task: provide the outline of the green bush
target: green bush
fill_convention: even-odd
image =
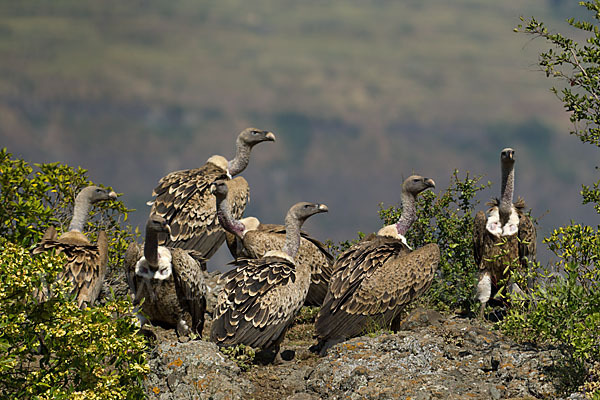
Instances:
[[[477,305],[474,296],[474,290],[478,270],[473,257],[473,225],[475,206],[479,203],[474,199],[477,193],[490,185],[479,184],[480,177],[470,177],[468,172],[462,180],[457,169],[451,177],[450,187],[438,195],[431,191],[422,192],[417,199],[417,219],[407,234],[407,241],[412,248],[417,248],[429,243],[436,243],[440,246],[441,257],[436,278],[428,292],[421,300],[430,306],[442,311],[461,309],[465,311],[473,311]],[[384,208],[381,204],[379,214],[385,225],[391,224],[397,221],[401,214],[401,208],[394,207]]]
[[[12,242],[28,248],[34,245],[38,242],[49,225],[55,225],[59,235],[67,229],[71,219],[75,197],[82,188],[93,184],[87,177],[87,170],[80,168],[76,169],[59,163],[37,164],[33,167],[23,160],[13,159],[11,154],[5,148],[0,150],[0,236]],[[98,230],[103,229],[107,231],[109,242],[109,266],[121,265],[121,259],[130,241],[135,239],[139,232],[132,232],[131,227],[121,227],[121,223],[126,221],[130,210],[120,201],[105,201],[95,205],[90,215],[87,226],[88,236],[93,243],[96,239]]]
[[[501,329],[518,340],[553,343],[562,351],[564,368],[561,377],[568,391],[580,386],[589,398],[600,399],[600,380],[598,376],[600,357],[600,226],[595,228],[572,223],[568,226],[558,228],[544,241],[558,258],[558,262],[548,268],[535,263],[525,277],[521,274],[515,274],[516,281],[532,278],[537,282],[525,299],[513,295],[513,306],[501,324]],[[520,25],[514,30],[544,38],[554,47],[540,54],[539,65],[546,75],[557,79],[564,84],[563,89],[551,88],[561,100],[575,126],[571,133],[584,142],[600,147],[600,0],[579,3],[592,13],[591,22],[569,19],[568,23],[585,34],[587,43],[583,46],[559,33],[550,33],[543,23],[533,18],[524,21],[524,25]],[[581,192],[584,204],[593,204],[596,211],[600,214],[600,180],[591,188],[584,185]]]
[[[80,310],[70,296],[68,284],[55,279],[63,269],[65,260],[63,255],[43,254],[33,256],[21,246],[0,239],[0,343],[0,399],[135,399],[144,397],[141,381],[148,369],[145,358],[145,345],[143,337],[138,335],[132,304],[126,299],[110,300],[102,306]],[[39,290],[51,290],[53,295],[49,301],[39,303],[34,295]]]
[[[535,262],[525,275],[515,271],[512,277],[518,282],[523,282],[527,279],[536,282],[531,291],[525,298],[516,294],[512,294],[512,306],[500,324],[502,331],[520,341],[527,341],[535,343],[548,343],[557,346],[564,356],[560,363],[564,365],[559,381],[561,387],[566,391],[574,390],[585,382],[588,368],[600,361],[600,270],[597,265],[600,248],[600,232],[588,226],[574,224],[569,226],[558,228],[544,241],[559,259],[553,266],[542,266]]]

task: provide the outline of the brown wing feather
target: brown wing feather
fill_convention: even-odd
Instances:
[[[305,301],[305,305],[316,306],[320,306],[325,297],[331,276],[334,258],[327,250],[322,243],[305,232],[301,232],[301,242],[300,247],[295,259],[296,265],[305,265],[311,272],[311,285]],[[260,224],[257,230],[248,232],[242,240],[236,240],[234,245],[237,253],[245,254],[249,257],[254,258],[260,258],[268,251],[282,249],[285,243],[285,239],[286,231],[284,225],[270,224]],[[241,246],[244,250],[237,250]]]
[[[431,284],[440,258],[439,247],[435,244],[429,244],[412,252],[399,240],[378,236],[371,240],[361,242],[353,246],[339,257],[334,266],[334,274],[330,283],[329,290],[315,324],[317,336],[321,339],[344,338],[360,334],[370,321],[380,325],[389,325],[394,317],[403,307],[426,291]]]
[[[518,213],[519,219],[518,235],[519,239],[519,258],[522,266],[526,267],[528,261],[534,261],[536,256],[536,239],[537,241],[536,229],[528,213],[524,213],[525,203],[523,199],[519,199],[515,204]]]
[[[299,295],[297,301],[293,302],[287,294],[293,294],[297,280],[294,264],[287,260],[277,257],[266,257],[259,259],[240,259],[236,261],[237,268],[224,274],[221,279],[223,290],[219,297],[219,301],[215,311],[215,319],[212,326],[211,339],[221,345],[233,345],[241,343],[253,347],[268,348],[277,344],[302,304],[302,294]]]
[[[133,298],[137,292],[137,286],[135,276],[135,267],[138,261],[143,255],[142,248],[139,244],[135,242],[131,242],[128,247],[124,256],[124,260],[123,267],[125,271],[127,278],[129,288]]]
[[[202,266],[184,250],[180,249],[171,249],[174,282],[178,300],[184,310],[190,313],[192,323],[191,330],[201,336],[204,323],[204,315],[206,308],[206,285],[202,271]]]
[[[479,211],[476,215],[473,224],[473,253],[476,265],[481,266],[482,259],[484,252],[484,240],[486,229],[487,219],[485,214],[483,211]]]
[[[59,239],[43,239],[40,243],[33,251],[34,254],[53,249],[66,255],[67,259],[67,263],[64,271],[58,279],[68,279],[72,282],[74,286],[72,291],[75,295],[79,306],[82,307],[86,303],[91,305],[96,299],[99,293],[98,286],[101,288],[103,278],[106,272],[106,265],[101,263],[101,254],[97,244],[90,243],[86,236],[80,232],[74,231],[63,234]]]
[[[374,315],[388,310],[399,309],[424,293],[431,286],[440,257],[439,245],[431,243],[410,253],[388,258],[384,264],[380,265],[377,269],[368,279],[364,279],[352,298],[344,307],[350,313],[366,315]]]
[[[57,238],[57,232],[55,227],[53,226],[49,226],[45,232],[42,238],[42,240],[56,240]]]
[[[218,179],[227,179],[226,171],[209,162],[202,167],[196,169],[173,172],[160,180],[153,193],[156,197],[152,207],[151,213],[155,213],[165,218],[171,229],[171,235],[165,242],[166,246],[198,251],[208,260],[218,249],[225,239],[225,234],[218,222],[216,215],[216,200],[210,192],[210,185]],[[228,182],[231,195],[228,196],[234,218],[240,218],[248,200],[249,194],[247,182],[240,176]]]

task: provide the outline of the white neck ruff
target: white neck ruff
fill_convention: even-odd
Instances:
[[[390,237],[401,241],[408,249],[412,250],[412,249],[408,244],[406,238],[402,235],[398,233],[395,223],[391,225],[389,225],[382,228],[377,232],[377,236],[381,236]]]
[[[499,207],[495,206],[488,210],[488,217],[486,225],[486,229],[493,235],[499,238],[501,237],[510,236],[518,233],[519,217],[516,209],[513,204],[511,207],[511,212],[508,220],[504,226],[501,226],[500,218],[499,213]]]
[[[145,257],[143,256],[137,261],[135,268],[135,274],[140,277],[147,279],[166,280],[172,275],[172,257],[170,252],[165,246],[158,246],[158,268],[155,272],[151,269]]]

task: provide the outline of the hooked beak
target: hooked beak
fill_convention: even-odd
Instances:
[[[328,207],[324,204],[319,204],[318,208],[319,212],[328,212]]]
[[[112,191],[109,193],[109,197],[114,200],[117,199],[117,193],[113,191]]]
[[[426,178],[424,181],[424,183],[428,186],[426,187],[435,188],[435,184],[434,180],[430,178]]]
[[[270,141],[275,141],[276,139],[275,134],[271,132],[267,132],[266,137],[267,140]]]

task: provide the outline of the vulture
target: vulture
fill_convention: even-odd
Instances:
[[[406,233],[416,218],[416,196],[426,189],[436,187],[432,179],[414,175],[404,181],[402,187],[402,214],[397,223],[383,227],[376,234],[366,238],[340,254],[333,267],[333,272],[326,297],[315,321],[315,332],[319,342],[313,349],[324,355],[331,346],[352,337],[377,329],[391,326],[397,330],[399,323],[398,316],[403,307],[426,291],[431,285],[440,257],[438,244],[431,243],[413,251],[408,245],[405,237]]]
[[[138,305],[143,301],[141,308],[142,312],[149,317],[152,322],[176,327],[178,336],[188,336],[192,333],[201,336],[204,323],[204,315],[206,307],[206,286],[201,262],[191,256],[187,250],[176,248],[170,248],[158,245],[158,233],[169,233],[169,226],[163,217],[156,215],[151,215],[146,223],[145,242],[142,249],[137,243],[132,242],[129,246],[124,257],[124,266],[127,273],[129,287],[134,297],[134,305]],[[146,319],[143,315],[137,314],[141,326],[145,325]]]
[[[101,290],[107,267],[108,255],[108,239],[105,231],[99,231],[96,245],[91,243],[83,233],[84,228],[93,204],[106,200],[115,200],[117,196],[115,192],[95,186],[88,186],[80,191],[75,199],[73,214],[68,231],[58,237],[56,229],[50,225],[42,239],[33,252],[35,254],[54,249],[66,255],[67,263],[64,271],[58,279],[69,279],[73,285],[72,291],[80,308],[93,304]]]
[[[290,208],[285,219],[286,238],[283,248],[266,252],[261,258],[255,259],[240,258],[235,261],[236,268],[222,275],[220,282],[223,286],[215,310],[210,339],[220,346],[233,346],[241,344],[261,349],[268,358],[273,356],[280,362],[279,347],[285,333],[304,303],[311,281],[311,270],[307,264],[297,263],[295,259],[301,243],[300,229],[305,220],[312,215],[328,211],[327,205],[304,202],[300,202]]]
[[[506,148],[501,151],[501,171],[502,177],[501,198],[492,200],[488,205],[487,216],[482,210],[477,213],[474,222],[473,246],[475,262],[479,269],[479,278],[477,288],[477,298],[481,304],[479,316],[483,317],[486,303],[501,289],[501,284],[506,283],[510,278],[509,265],[518,265],[525,270],[529,261],[536,257],[536,232],[534,224],[528,215],[524,213],[525,203],[520,197],[517,202],[513,203],[515,173],[514,168],[515,160],[513,148]],[[507,289],[511,291],[520,291],[517,285],[509,284]]]
[[[225,233],[217,221],[215,200],[209,191],[210,185],[217,179],[228,179],[228,184],[231,194],[229,198],[233,214],[238,218],[242,215],[249,197],[249,190],[247,181],[243,177],[231,178],[243,171],[248,164],[252,147],[259,143],[276,140],[273,133],[252,128],[247,128],[239,134],[236,144],[237,148],[235,158],[229,161],[223,157],[217,155],[210,157],[204,165],[199,168],[172,172],[161,179],[153,192],[154,201],[149,203],[152,207],[150,214],[156,214],[166,219],[171,231],[163,245],[197,251],[208,260],[218,249],[225,239]]]
[[[285,226],[276,224],[262,224],[255,216],[236,220],[230,210],[229,202],[226,200],[228,195],[228,188],[225,181],[219,179],[210,189],[216,197],[218,218],[226,233],[227,244],[232,255],[235,259],[242,258],[260,258],[268,251],[281,249],[285,245],[286,231]],[[305,232],[301,231],[300,247],[295,258],[296,263],[303,264],[311,270],[311,284],[304,305],[315,306],[320,306],[324,300],[331,275],[331,270],[334,258],[326,249],[322,243]]]

